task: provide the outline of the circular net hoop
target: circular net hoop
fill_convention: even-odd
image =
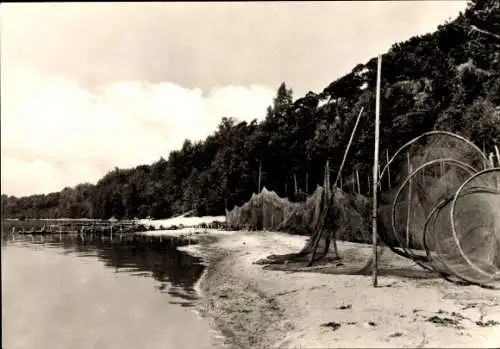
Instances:
[[[453,243],[461,259],[458,265],[447,265],[450,269],[463,279],[477,284],[493,284],[500,281],[500,168],[491,168],[477,173],[464,182],[454,195],[450,210],[449,217],[451,224],[451,236],[450,243]]]
[[[436,272],[449,280],[486,285],[494,284],[499,280],[500,272],[500,176],[499,169],[488,169],[488,159],[478,147],[463,137],[446,131],[431,131],[412,140],[399,149],[382,169],[378,187],[381,192],[379,215],[381,219],[380,239],[394,252],[413,261],[425,269]]]

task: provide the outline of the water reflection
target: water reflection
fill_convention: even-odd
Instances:
[[[197,296],[193,290],[193,285],[205,269],[200,260],[177,250],[175,246],[182,242],[169,239],[146,239],[129,235],[108,239],[61,235],[57,236],[10,236],[2,242],[2,341],[5,348],[14,349],[36,348],[43,349],[86,349],[90,348],[111,349],[133,349],[137,348],[160,349],[170,348],[189,349],[212,349],[224,347],[224,338],[211,331],[209,320],[197,316],[197,313],[178,305],[190,306],[196,303]]]
[[[51,247],[62,249],[62,254],[73,255],[80,257],[95,257],[102,261],[107,268],[111,268],[117,273],[127,273],[139,277],[151,277],[159,282],[155,287],[159,292],[168,293],[181,301],[171,301],[171,303],[187,307],[193,306],[198,297],[193,287],[201,275],[205,267],[200,259],[178,250],[177,247],[186,243],[181,240],[163,237],[147,238],[131,234],[109,238],[73,235],[54,235],[45,236],[19,236],[4,238],[2,243],[7,246],[11,243],[21,244],[28,248],[35,249]]]

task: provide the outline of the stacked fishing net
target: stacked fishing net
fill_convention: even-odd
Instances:
[[[290,233],[311,235],[317,227],[323,207],[323,201],[324,189],[320,186],[317,187],[313,194],[307,198],[305,202],[299,203],[291,213],[281,222],[277,228],[277,231],[285,231]]]
[[[438,272],[447,278],[485,285],[490,285],[499,280],[500,261],[500,169],[490,168],[488,160],[484,153],[469,141],[452,133],[441,131],[433,131],[420,136],[399,149],[382,171],[380,181],[391,187],[382,194],[380,212],[382,227],[379,233],[381,239],[397,254],[412,259],[424,268]],[[388,182],[389,175],[399,173],[396,177],[391,178],[392,182]]]
[[[236,206],[231,210],[226,212],[226,221],[228,226],[233,229],[257,230],[284,231],[299,234],[310,234],[316,229],[323,206],[323,195],[324,191],[322,187],[318,186],[312,195],[307,198],[304,202],[296,203],[292,202],[285,198],[281,198],[273,191],[268,190],[264,187],[262,191],[258,194],[253,194],[249,201],[244,204],[240,207]]]
[[[257,230],[277,230],[280,224],[289,217],[292,213],[296,211],[299,205],[298,203],[294,203],[284,198],[279,197],[274,191],[270,191],[265,188],[258,194],[253,194],[249,201],[244,204],[240,207],[236,206],[230,211],[226,211],[226,222],[229,228],[234,229]]]
[[[270,191],[265,188],[258,194],[253,194],[249,201],[240,207],[236,206],[231,210],[226,212],[226,224],[232,229],[280,231],[304,235],[312,235],[318,228],[322,214],[325,209],[325,189],[318,185],[313,194],[304,201],[299,203],[292,202],[285,198],[279,197],[274,191]],[[368,230],[369,200],[361,195],[353,195],[347,194],[337,189],[333,195],[333,206],[330,214],[326,214],[324,225],[324,230],[330,232],[335,228],[337,240],[341,240],[361,242],[370,242],[371,238]]]

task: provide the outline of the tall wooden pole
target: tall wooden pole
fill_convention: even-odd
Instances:
[[[381,70],[382,56],[378,55],[377,73],[376,94],[375,126],[375,140],[374,153],[373,176],[373,191],[372,214],[372,239],[373,249],[372,280],[373,287],[377,287],[378,279],[378,262],[377,245],[378,241],[377,230],[377,198],[378,190],[379,160],[380,118],[380,90]]]
[[[495,144],[494,146],[496,154],[497,159],[497,163],[499,167],[500,165],[500,151],[499,147]]]
[[[294,194],[296,198],[297,196],[298,191],[298,187],[296,174],[294,171]]]
[[[352,132],[345,152],[336,178],[333,187],[336,188],[338,184],[339,179],[341,176],[342,171],[349,151],[351,145],[357,128],[362,114],[364,109],[364,107],[362,107],[359,113]]]
[[[352,189],[353,195],[356,191],[356,180],[355,171],[353,171],[352,178]]]
[[[412,188],[412,179],[410,178],[408,182],[408,187],[407,208],[407,212],[406,233],[406,248],[410,249],[410,224],[411,210]],[[413,170],[412,165],[410,161],[410,157],[408,151],[407,154],[407,162],[408,172],[410,176],[412,172]],[[442,170],[441,174],[442,176],[444,171]],[[441,164],[441,169],[442,169],[442,162]]]
[[[361,189],[360,185],[359,172],[357,168],[356,171],[356,176],[357,186],[358,194],[361,194]]]
[[[368,182],[367,180],[368,184],[368,194],[369,196],[371,189],[370,176],[368,173]]]
[[[487,157],[486,149],[485,147],[485,143],[483,139],[483,149],[482,147],[483,152],[486,156]],[[488,166],[488,161],[485,161],[484,164],[485,168],[489,167]]]
[[[308,185],[309,180],[308,177],[308,172],[306,172],[306,176],[305,191],[307,196],[309,192]]]
[[[497,162],[497,163],[500,168],[500,150],[496,144],[494,146],[496,152]],[[499,179],[497,175],[495,179],[496,183],[496,187],[500,189],[500,177]],[[492,165],[495,167],[495,164]]]
[[[259,167],[258,184],[258,193],[256,194],[260,193],[261,189],[261,171],[262,167],[261,165],[261,161],[259,158]]]
[[[329,160],[327,159],[326,161],[324,173],[324,189],[325,193],[329,193],[330,186],[329,169]],[[328,195],[327,198],[329,197]]]
[[[390,166],[388,165],[387,168],[388,181],[389,189],[392,189],[390,173]],[[389,163],[389,151],[387,147],[386,152],[386,158],[387,164],[390,164]]]

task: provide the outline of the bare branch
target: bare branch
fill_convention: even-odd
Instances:
[[[496,39],[500,42],[500,35],[495,34],[485,30],[481,29],[474,25],[471,25],[471,30],[477,31],[483,34],[487,35]]]

